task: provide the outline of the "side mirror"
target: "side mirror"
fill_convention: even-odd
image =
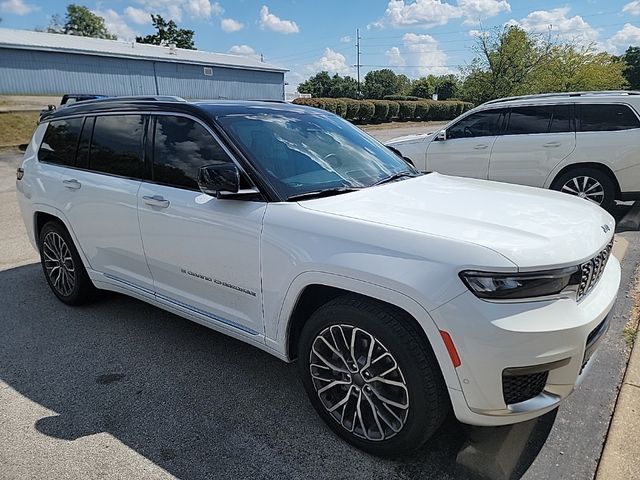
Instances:
[[[219,197],[221,193],[225,192],[232,193],[238,193],[240,184],[240,174],[238,168],[231,163],[218,164],[208,165],[200,168],[198,174],[198,184],[201,191],[208,195]]]
[[[446,141],[447,137],[446,130],[443,129],[437,133],[436,138],[437,141]]]
[[[18,147],[18,148],[21,152],[25,152],[27,149],[29,145],[27,144],[20,144]]]

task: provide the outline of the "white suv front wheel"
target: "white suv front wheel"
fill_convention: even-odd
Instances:
[[[410,323],[412,319],[405,314],[377,301],[353,295],[344,295],[333,300],[318,309],[306,323],[301,334],[298,353],[299,368],[303,383],[314,408],[333,431],[353,445],[372,454],[386,456],[408,452],[419,447],[430,438],[445,418],[450,405],[437,362],[429,346]]]

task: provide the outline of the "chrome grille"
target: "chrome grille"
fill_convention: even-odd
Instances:
[[[581,299],[597,284],[603,273],[611,252],[613,244],[613,238],[604,250],[600,252],[594,257],[588,261],[580,265],[580,279],[577,291],[577,300]]]

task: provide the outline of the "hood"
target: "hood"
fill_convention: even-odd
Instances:
[[[523,270],[560,267],[578,264],[592,257],[608,243],[614,234],[615,220],[604,210],[588,201],[554,191],[482,180],[453,177],[433,173],[419,177],[373,187],[350,193],[300,202],[301,206],[316,211],[422,233],[483,246],[503,255]]]
[[[393,138],[384,142],[388,145],[403,143],[412,143],[425,141],[429,139],[434,136],[438,132],[427,132],[429,133],[414,134]]]

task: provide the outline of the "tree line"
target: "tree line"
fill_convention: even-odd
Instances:
[[[617,56],[597,50],[593,44],[581,45],[575,42],[554,41],[547,37],[529,33],[517,26],[508,26],[479,33],[473,49],[475,56],[469,65],[461,70],[459,75],[428,76],[412,80],[403,74],[396,74],[390,69],[375,70],[368,72],[359,88],[356,80],[349,76],[331,75],[326,72],[320,72],[300,84],[297,91],[310,94],[314,97],[382,99],[402,99],[406,97],[430,98],[437,92],[439,100],[455,99],[480,104],[496,98],[528,94],[595,90],[640,89],[640,47],[630,46],[623,55]]]

